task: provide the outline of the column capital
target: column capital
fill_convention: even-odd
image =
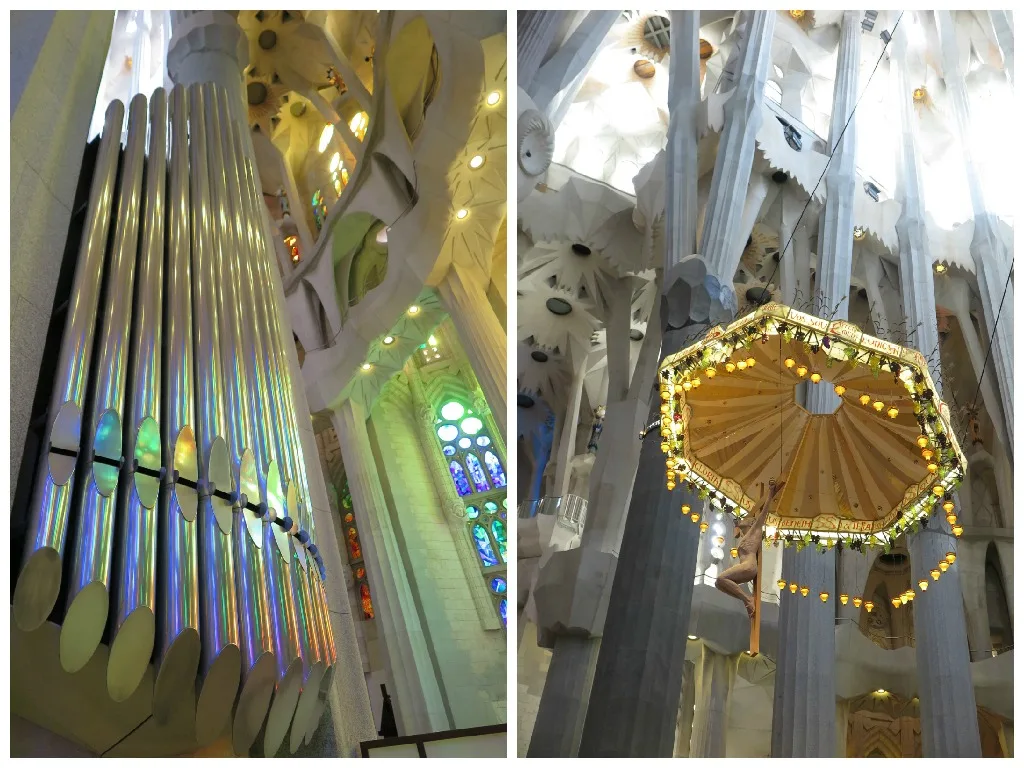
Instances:
[[[239,82],[242,76],[242,70],[249,64],[248,39],[231,12],[210,10],[193,12],[186,16],[176,18],[168,50],[167,64],[170,77],[175,84],[187,85],[212,79],[201,68],[191,65],[193,54],[219,54],[232,60],[237,66]]]

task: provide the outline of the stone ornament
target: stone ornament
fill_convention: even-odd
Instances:
[[[517,165],[518,169],[517,196],[518,201],[523,201],[538,184],[542,183],[552,160],[554,149],[554,128],[550,120],[538,110],[527,93],[520,88],[518,92],[519,113],[517,123]]]

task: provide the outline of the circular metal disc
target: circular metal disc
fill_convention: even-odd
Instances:
[[[153,613],[148,607],[138,606],[127,618],[118,630],[111,646],[107,668],[107,686],[110,697],[116,702],[125,701],[134,693],[143,678],[152,656],[155,634],[155,618]]]
[[[70,673],[78,672],[89,662],[100,643],[107,620],[109,605],[109,595],[103,582],[93,581],[77,594],[70,604],[60,631],[60,661],[64,670]]]
[[[248,502],[258,505],[262,501],[254,456],[252,450],[246,449],[243,453],[240,462],[240,491],[245,494]],[[263,522],[259,515],[246,508],[240,511],[244,520],[251,540],[258,549],[262,547],[262,530]]]
[[[56,550],[50,547],[42,547],[31,554],[25,563],[16,585],[13,608],[15,622],[19,629],[26,632],[34,631],[44,623],[51,612],[57,600],[61,582],[61,559]]]
[[[288,483],[287,500],[287,514],[291,517],[293,521],[298,522],[300,518],[299,509],[300,502],[298,496],[298,485],[293,481]],[[305,549],[297,541],[292,549],[299,564],[304,571],[307,566],[307,561]],[[285,531],[281,531],[288,538],[292,537]],[[280,530],[280,526],[275,526]]]
[[[216,437],[210,451],[208,477],[218,491],[222,491],[229,494],[233,492],[234,486],[230,459],[226,442],[220,437]],[[211,500],[213,511],[219,527],[224,534],[230,534],[232,527],[232,507],[230,503],[218,496],[213,496]]]
[[[232,746],[236,755],[246,756],[266,718],[276,680],[276,663],[273,653],[262,653],[250,670],[242,686],[235,709],[232,730]]]
[[[115,461],[122,458],[122,437],[121,422],[118,412],[111,410],[106,410],[101,416],[98,422],[93,448],[96,456]],[[119,471],[118,467],[97,461],[93,461],[92,470],[98,492],[105,497],[110,496],[116,488]]]
[[[68,451],[79,452],[81,445],[81,411],[74,402],[64,402],[51,427],[50,436],[50,443],[53,447]],[[49,474],[55,485],[62,486],[68,483],[75,468],[76,457],[50,453],[48,457],[49,467]]]
[[[196,709],[196,740],[200,746],[208,744],[222,734],[231,714],[231,708],[237,694],[241,668],[241,652],[236,645],[228,645],[223,648],[211,666],[202,682]]]
[[[175,441],[174,456],[174,468],[178,473],[180,478],[189,481],[194,485],[198,482],[198,460],[197,447],[194,434],[190,426],[185,425],[180,431]],[[198,497],[194,489],[181,483],[177,483],[174,490],[182,516],[189,522],[195,521],[198,511]]]
[[[194,683],[199,664],[201,649],[199,634],[194,628],[189,627],[179,633],[159,662],[154,686],[153,703],[153,715],[157,723],[164,723],[168,722],[190,686]]]
[[[271,705],[264,736],[264,756],[275,756],[282,744],[292,721],[301,690],[303,669],[301,659],[296,658],[289,667],[284,677],[278,685]]]
[[[136,435],[135,451],[134,457],[139,467],[154,471],[159,471],[162,465],[161,448],[161,438],[158,424],[153,418],[147,417],[140,425]],[[148,510],[155,507],[159,491],[159,478],[140,472],[134,472],[134,480],[137,493],[140,501]]]

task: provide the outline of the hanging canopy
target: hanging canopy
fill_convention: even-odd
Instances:
[[[661,433],[669,487],[685,481],[709,496],[714,504],[741,517],[755,508],[768,481],[787,481],[766,521],[766,536],[824,540],[844,539],[880,543],[903,532],[930,513],[961,481],[966,463],[950,422],[949,409],[939,398],[921,353],[866,335],[850,322],[824,320],[772,302],[724,328],[715,326],[702,340],[665,359],[660,371],[662,406]],[[836,406],[831,414],[812,414],[796,400],[801,383],[807,391],[825,387],[824,400]]]

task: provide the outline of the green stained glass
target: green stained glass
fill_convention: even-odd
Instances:
[[[475,417],[470,417],[462,420],[461,427],[463,432],[469,435],[476,435],[484,427],[480,419]]]
[[[467,507],[467,517],[470,519],[475,519],[479,516],[480,512],[476,506],[471,505]]]
[[[498,505],[493,501],[488,501],[483,505],[487,511],[491,513],[497,511]]]
[[[441,409],[441,414],[443,418],[450,421],[454,421],[459,419],[464,415],[465,409],[459,402],[452,401],[445,404]]]
[[[498,546],[501,558],[503,562],[507,562],[506,553],[507,542],[505,524],[500,520],[494,519],[491,524],[491,531]]]

